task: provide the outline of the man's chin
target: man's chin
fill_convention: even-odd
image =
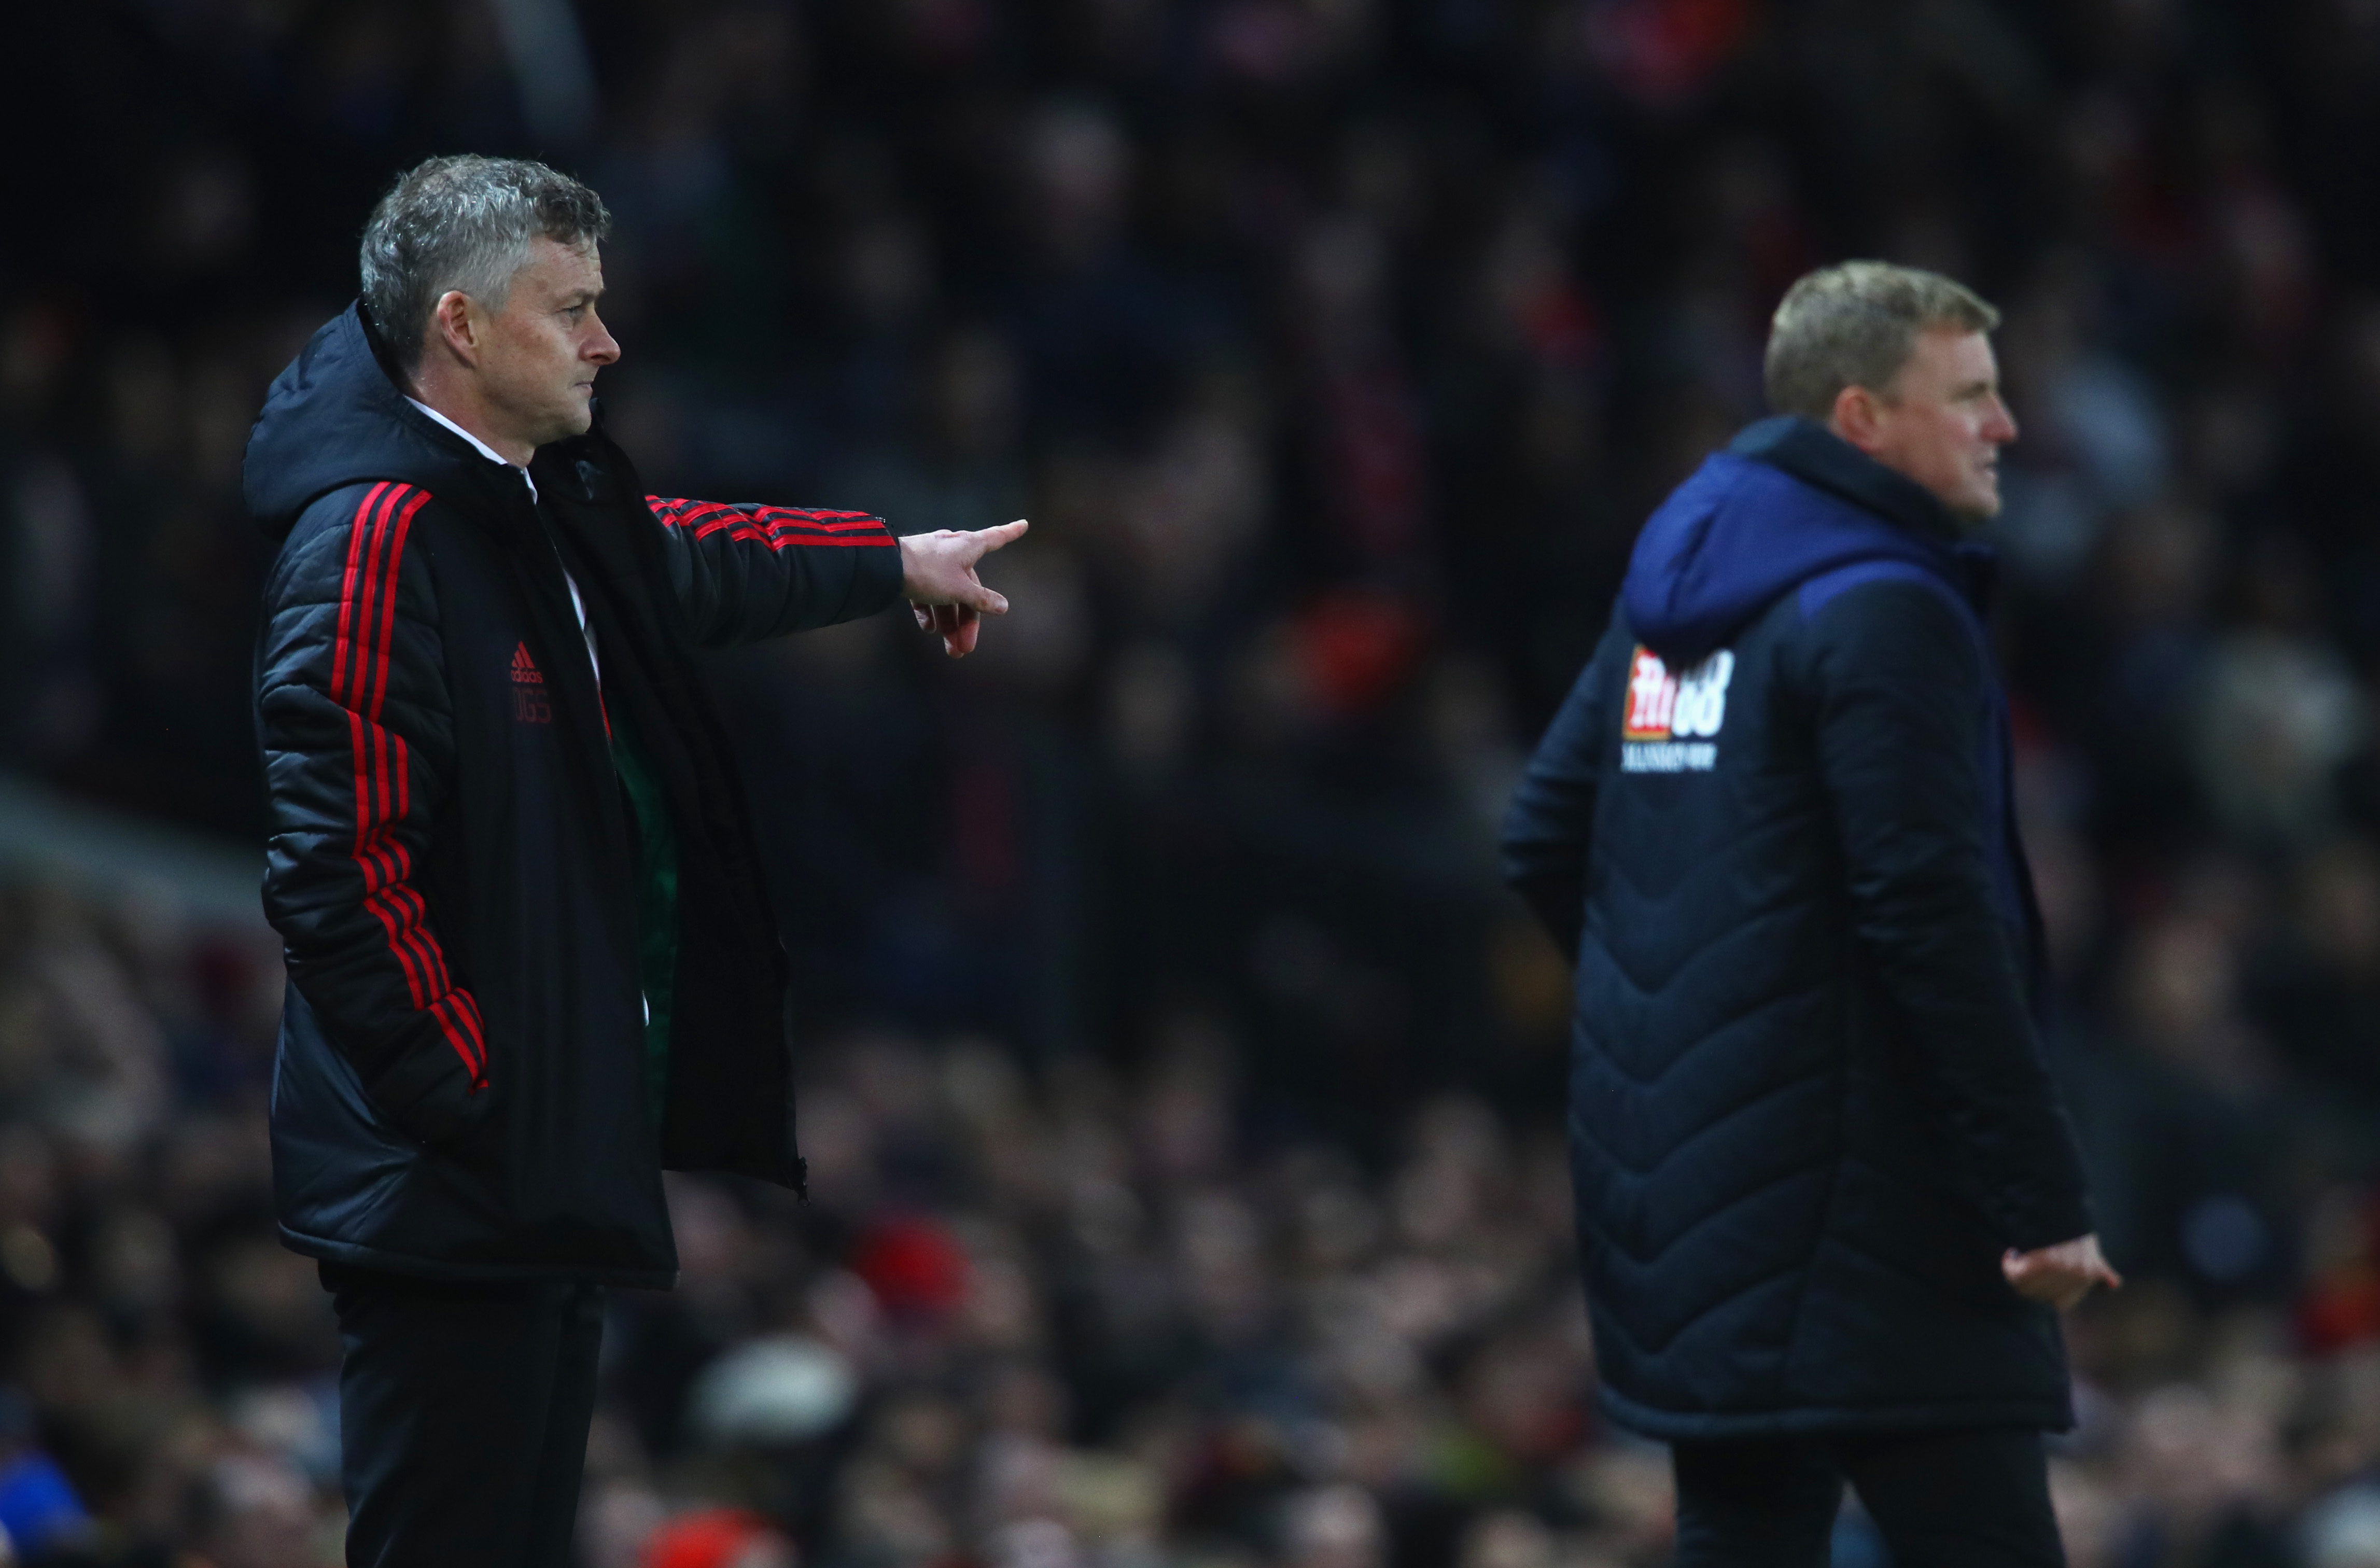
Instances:
[[[586,434],[592,428],[591,400],[577,401],[563,409],[559,408],[537,444],[541,445]]]
[[[1970,531],[1980,529],[1998,517],[2002,509],[2002,501],[1995,488],[1964,496],[1949,508],[1961,529]]]

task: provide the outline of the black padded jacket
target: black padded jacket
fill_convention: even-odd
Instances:
[[[642,1286],[671,1283],[677,1263],[660,1179],[662,1168],[721,1170],[799,1187],[786,1016],[787,971],[727,737],[690,653],[875,613],[896,598],[902,575],[896,541],[874,517],[650,498],[603,427],[538,451],[527,483],[413,407],[396,387],[360,310],[351,308],[321,329],[273,385],[248,447],[243,481],[251,514],[280,547],[265,590],[256,662],[256,711],[271,811],[264,909],[285,942],[288,980],[270,1111],[282,1236],[302,1254],[393,1271],[455,1280],[558,1277]],[[646,1091],[635,838],[609,738],[625,723],[665,793],[678,848],[677,958],[664,1105],[657,1119]],[[600,681],[569,593],[577,583],[601,663]]]
[[[2077,1153],[2042,1052],[2040,930],[2010,806],[2008,719],[1980,621],[1984,565],[1928,494],[1813,424],[1780,420],[1755,426],[1682,486],[1646,526],[1609,630],[1536,754],[1506,822],[1507,872],[1578,963],[1571,1095],[1572,1154],[1586,1283],[1607,1410],[1626,1426],[1662,1439],[1721,1439],[1823,1430],[2070,1423],[2068,1381],[2055,1315],[2014,1294],[2000,1273],[2002,1253],[2070,1240],[2091,1230]]]

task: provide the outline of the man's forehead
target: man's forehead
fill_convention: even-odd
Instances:
[[[1922,329],[1916,346],[1916,353],[1933,360],[1937,366],[1954,375],[1992,375],[1996,369],[1996,356],[1987,334],[1951,323],[1939,323]]]
[[[591,239],[571,244],[540,236],[532,242],[530,253],[521,270],[525,273],[535,277],[551,287],[569,291],[589,289],[600,292],[603,286],[600,252],[596,242]]]

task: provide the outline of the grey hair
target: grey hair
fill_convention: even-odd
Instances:
[[[463,154],[429,159],[402,176],[376,206],[359,246],[361,293],[372,323],[407,376],[418,370],[436,301],[455,289],[492,309],[501,309],[513,278],[539,237],[573,246],[600,242],[609,233],[610,214],[593,189],[540,163]]]
[[[1852,261],[1807,273],[1790,286],[1773,317],[1764,364],[1765,391],[1772,411],[1826,421],[1843,388],[1856,385],[1884,395],[1907,362],[1920,332],[1940,326],[1984,334],[1998,329],[2001,313],[1967,286],[1937,273],[1874,261]]]

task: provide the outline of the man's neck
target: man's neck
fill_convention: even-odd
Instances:
[[[1957,509],[1915,477],[1877,453],[1860,446],[1846,434],[1836,420],[1830,419],[1823,427],[1832,435],[1878,467],[1900,477],[1925,492],[1934,500],[1955,539],[1965,539],[1977,531],[1991,518]]]
[[[410,396],[480,443],[501,460],[525,469],[533,457],[536,444],[504,433],[497,420],[492,419],[476,384],[426,365],[416,376]]]
[[[1958,541],[1960,529],[1937,496],[1917,481],[1866,455],[1822,423],[1806,419],[1778,417],[1755,422],[1738,436],[1730,450],[1767,462],[1947,544]]]

